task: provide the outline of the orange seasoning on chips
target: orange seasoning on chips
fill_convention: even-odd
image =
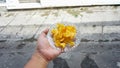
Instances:
[[[55,46],[63,49],[68,45],[71,47],[73,47],[75,43],[74,44],[74,40],[76,35],[76,30],[75,26],[70,25],[66,25],[59,23],[58,23],[56,27],[57,28],[52,29],[51,32],[53,39],[54,43],[55,41]]]

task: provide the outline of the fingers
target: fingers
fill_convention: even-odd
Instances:
[[[61,53],[64,53],[64,49],[61,49]]]
[[[54,58],[55,57],[59,56],[62,52],[59,50],[54,49],[54,56],[55,54]]]
[[[64,50],[63,49],[59,49],[61,50],[57,50],[59,51],[59,55],[62,53],[64,53]]]

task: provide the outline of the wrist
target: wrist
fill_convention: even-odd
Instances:
[[[32,56],[28,63],[26,64],[24,68],[47,68],[48,61],[45,60],[39,53],[35,52]]]
[[[48,62],[40,53],[36,52],[32,55],[32,59],[43,63],[48,64],[49,60]]]

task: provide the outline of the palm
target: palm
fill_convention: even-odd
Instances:
[[[57,50],[51,47],[46,37],[46,35],[48,31],[44,32],[46,31],[42,32],[38,40],[38,51],[48,60],[50,60],[54,58],[61,53],[60,52],[60,51]]]

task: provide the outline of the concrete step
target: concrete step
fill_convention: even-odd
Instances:
[[[93,42],[109,42],[116,41],[120,41],[120,25],[118,23],[120,22],[117,22],[117,24],[113,23],[115,24],[112,23],[110,26],[110,24],[108,25],[98,24],[100,25],[92,24],[83,24],[75,23],[76,27],[77,25],[77,29],[80,33],[79,34],[79,38],[80,38],[82,42],[88,42],[92,41]],[[51,24],[44,24],[42,25],[30,25],[22,26],[24,25],[18,26],[8,26],[4,27],[2,25],[0,28],[1,29],[0,34],[0,41],[3,42],[12,40],[16,41],[20,40],[23,41],[27,40],[25,41],[35,41],[40,33],[42,33],[40,32],[46,28],[51,26]]]
[[[103,22],[120,21],[120,11],[119,13],[120,9],[120,6],[96,6],[94,7],[82,7],[70,8],[54,9],[45,9],[39,10],[41,9],[35,10],[30,10],[24,11],[26,10],[18,11],[14,11],[4,12],[0,12],[0,19],[1,23],[0,21],[0,26],[15,25],[34,25],[49,24],[54,24],[58,22],[63,22],[78,23],[87,23],[92,22],[90,23],[94,22],[98,24],[100,23],[98,22]]]

